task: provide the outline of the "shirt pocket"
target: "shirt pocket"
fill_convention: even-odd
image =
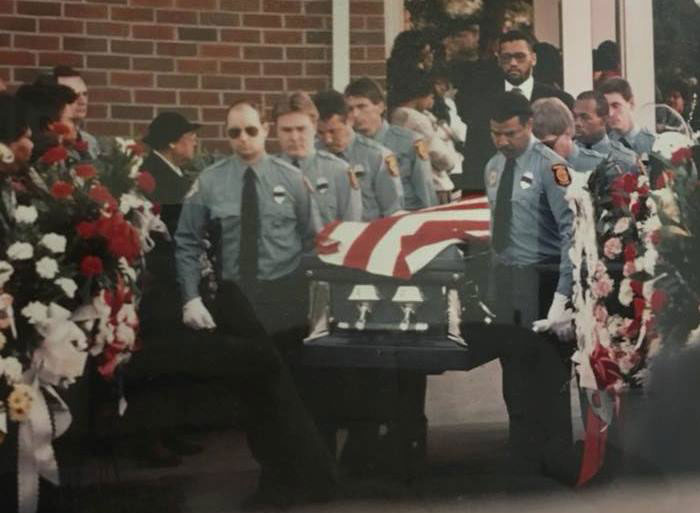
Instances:
[[[297,224],[297,218],[291,198],[286,194],[284,200],[279,203],[274,200],[265,211],[262,218],[263,226],[274,237],[285,237],[293,233]]]

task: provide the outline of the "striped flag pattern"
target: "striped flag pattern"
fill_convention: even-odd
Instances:
[[[426,265],[443,250],[450,245],[462,242],[471,238],[486,240],[490,235],[490,211],[486,196],[480,195],[467,198],[460,201],[390,217],[381,218],[371,222],[358,222],[338,221],[329,224],[316,236],[316,248],[319,258],[325,263],[358,269],[380,275],[408,279]]]

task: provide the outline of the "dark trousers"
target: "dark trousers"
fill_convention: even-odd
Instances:
[[[567,458],[570,453],[572,441],[570,398],[569,390],[571,345],[560,341],[550,334],[537,334],[531,330],[533,321],[546,317],[555,291],[558,279],[558,270],[530,267],[515,267],[496,265],[493,274],[492,288],[496,318],[495,334],[498,339],[499,355],[503,373],[503,394],[510,420],[510,447],[514,456],[532,462],[537,462],[551,458]]]
[[[302,490],[311,494],[328,494],[335,481],[334,464],[312,420],[300,398],[290,370],[290,363],[294,362],[301,346],[301,336],[306,310],[303,301],[304,291],[302,282],[292,277],[259,284],[256,290],[246,295],[235,284],[224,282],[219,291],[214,311],[218,328],[213,335],[231,344],[236,357],[229,371],[244,408],[243,423],[251,452],[262,467],[260,489],[280,487]]]

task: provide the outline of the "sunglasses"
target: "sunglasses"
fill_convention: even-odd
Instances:
[[[260,128],[253,126],[247,126],[242,129],[238,127],[229,128],[227,131],[227,135],[232,139],[236,139],[240,137],[243,131],[250,137],[255,137],[259,134]]]

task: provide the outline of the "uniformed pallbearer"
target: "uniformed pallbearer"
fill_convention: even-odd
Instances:
[[[360,221],[362,217],[362,199],[359,182],[352,172],[350,164],[324,150],[315,150],[314,143],[318,112],[312,100],[306,93],[296,92],[280,101],[275,107],[274,113],[277,135],[281,150],[280,158],[298,168],[303,174],[312,193],[318,229],[333,221]]]
[[[251,452],[261,465],[261,474],[257,491],[246,504],[252,506],[269,504],[283,506],[298,501],[328,498],[334,482],[333,465],[324,444],[298,396],[287,365],[300,343],[300,331],[305,314],[305,293],[296,272],[304,247],[313,235],[310,194],[298,169],[277,158],[267,155],[264,147],[269,128],[252,104],[241,100],[228,110],[226,128],[234,155],[203,170],[186,197],[175,238],[178,279],[184,299],[183,322],[194,329],[216,329],[213,336],[227,338],[239,351],[238,365],[231,369],[232,378],[238,380],[241,399],[245,409],[245,427]],[[220,284],[212,316],[199,297],[200,257],[203,250],[203,238],[210,228],[218,232],[218,273]]]
[[[533,115],[533,134],[546,146],[565,159],[571,168],[581,172],[593,170],[606,158],[596,151],[578,147],[573,141],[574,129],[574,121],[571,112],[565,104],[557,98],[542,98],[532,103]]]
[[[637,155],[634,151],[624,146],[618,141],[610,139],[607,133],[607,122],[609,115],[609,105],[604,95],[594,91],[584,91],[577,96],[573,111],[577,146],[598,152],[620,166],[623,172],[638,173]]]
[[[397,156],[403,190],[403,207],[407,210],[415,210],[436,205],[438,201],[432,179],[433,175],[428,152],[428,144],[422,135],[402,127],[387,123],[383,116],[386,109],[383,91],[377,82],[365,77],[349,83],[344,93],[348,109],[348,113],[353,123],[353,127],[357,132],[382,144]]]
[[[527,99],[517,93],[501,93],[494,101],[490,118],[491,137],[498,151],[485,166],[485,180],[492,217],[493,277],[493,296],[497,325],[507,328],[500,343],[505,343],[501,359],[503,370],[503,392],[510,420],[510,448],[515,464],[536,471],[542,468],[572,482],[575,472],[567,459],[571,446],[571,422],[570,418],[567,355],[559,355],[563,346],[558,337],[566,337],[570,324],[565,321],[565,306],[572,291],[572,268],[568,253],[571,241],[572,214],[564,197],[566,188],[571,182],[571,172],[562,158],[532,136],[532,111]],[[525,357],[516,357],[517,351],[526,351]]]
[[[318,144],[320,148],[326,150],[351,164],[352,178],[359,183],[362,193],[363,212],[362,221],[369,221],[394,214],[402,209],[403,201],[402,197],[403,193],[398,162],[396,156],[383,146],[355,132],[348,114],[343,95],[336,91],[330,90],[317,93],[313,100],[319,112],[318,130]]]

